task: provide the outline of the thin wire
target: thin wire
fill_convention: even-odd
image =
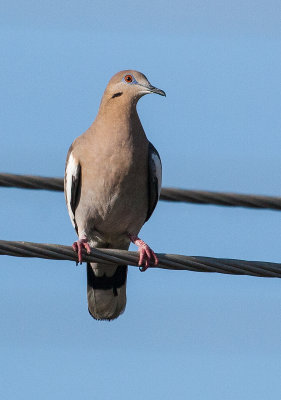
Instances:
[[[227,193],[193,190],[188,190],[173,188],[162,188],[160,198],[160,200],[176,202],[182,202],[202,204],[209,204],[225,206],[229,206],[253,208],[264,209],[281,210],[281,197],[266,196],[258,195],[250,195],[231,193]],[[7,187],[15,187],[20,188],[44,190],[63,191],[63,178],[55,178],[35,176],[25,175],[8,174],[2,173],[0,176],[0,186]]]
[[[174,270],[185,270],[199,272],[212,272],[237,275],[247,275],[261,277],[274,277],[281,278],[281,264],[255,261],[250,261],[204,257],[199,257],[171,254],[157,254],[159,261],[157,267],[160,268]],[[70,246],[54,244],[49,244],[25,242],[20,242],[0,240],[0,255],[5,255],[19,257],[28,257],[49,259],[56,260],[62,260],[77,261],[77,255]],[[98,249],[92,248],[90,256],[83,251],[83,260],[86,262],[98,262],[110,265],[111,263],[122,265],[126,264],[134,266],[138,266],[139,254],[140,253],[115,249]]]

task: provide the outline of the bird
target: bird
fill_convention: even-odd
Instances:
[[[143,225],[152,215],[160,196],[162,177],[162,166],[159,154],[147,138],[138,115],[136,107],[139,99],[145,95],[153,93],[166,97],[166,92],[150,84],[145,75],[135,70],[125,70],[117,73],[110,80],[104,92],[96,118],[88,130],[74,140],[68,151],[65,168],[64,189],[67,208],[70,218],[78,236],[78,240],[74,242],[72,246],[78,257],[78,263],[82,263],[84,249],[89,255],[92,248],[115,248],[127,250],[131,242],[138,246],[140,271],[144,271],[151,265],[157,265],[158,259],[154,252],[138,235]],[[126,303],[127,265],[92,263],[87,263],[87,296],[89,313],[95,320],[114,320],[125,311]]]

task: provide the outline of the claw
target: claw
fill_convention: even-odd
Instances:
[[[158,263],[158,259],[156,255],[152,249],[143,241],[136,236],[130,235],[129,236],[132,242],[138,246],[138,250],[140,254],[139,259],[138,265],[141,272],[142,272],[146,271],[151,264],[157,265]]]
[[[87,239],[79,239],[79,240],[74,242],[72,246],[73,250],[78,254],[78,262],[76,262],[76,265],[78,265],[78,263],[82,264],[83,260],[82,250],[84,249],[87,251],[87,255],[88,254],[92,253],[89,245]]]

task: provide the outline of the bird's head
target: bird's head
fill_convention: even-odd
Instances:
[[[137,71],[131,70],[125,70],[119,72],[113,76],[109,82],[107,87],[105,93],[108,99],[110,98],[113,99],[121,97],[125,97],[133,102],[137,102],[139,98],[147,94],[154,93],[158,94],[162,96],[166,96],[164,91],[153,86],[148,80],[145,75]]]

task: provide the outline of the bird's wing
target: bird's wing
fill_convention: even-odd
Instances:
[[[67,207],[70,218],[73,226],[78,234],[78,228],[75,219],[75,211],[78,205],[80,197],[81,189],[81,167],[79,161],[75,157],[72,150],[72,145],[68,152],[66,163],[64,183],[64,188]]]
[[[148,160],[148,178],[149,194],[148,211],[145,222],[149,219],[153,212],[158,202],[161,190],[162,178],[162,166],[160,157],[158,152],[153,145],[149,141]]]

